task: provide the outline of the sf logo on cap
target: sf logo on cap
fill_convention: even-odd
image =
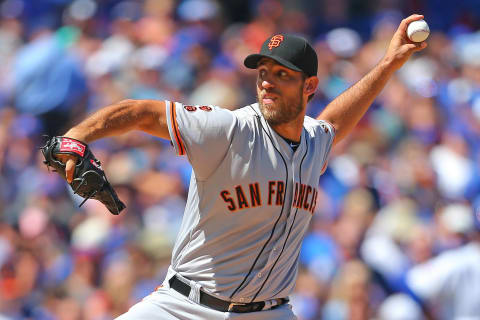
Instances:
[[[269,43],[268,46],[271,51],[273,47],[278,47],[280,44],[284,39],[283,35],[276,35],[271,38]]]

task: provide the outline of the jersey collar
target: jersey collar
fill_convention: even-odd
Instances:
[[[299,144],[298,148],[294,151],[286,140],[275,131],[269,124],[263,116],[260,110],[258,102],[251,105],[255,112],[260,117],[262,124],[268,133],[272,138],[275,145],[282,153],[290,159],[294,156],[299,154],[303,154],[305,149],[306,130],[304,125],[303,127]]]

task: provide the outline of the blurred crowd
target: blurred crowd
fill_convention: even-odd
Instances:
[[[167,99],[190,104],[215,105],[233,109],[255,102],[255,72],[242,66],[245,55],[257,51],[265,38],[278,32],[299,33],[309,38],[318,53],[320,86],[309,106],[308,114],[315,117],[331,100],[366,74],[381,58],[400,19],[414,12],[423,13],[432,28],[427,49],[415,55],[391,80],[351,136],[333,149],[326,173],[321,177],[318,205],[300,255],[301,269],[291,304],[300,320],[321,319],[425,319],[420,306],[421,292],[411,294],[417,278],[408,272],[444,253],[470,245],[477,229],[473,218],[480,203],[480,7],[477,0],[439,1],[352,0],[294,1],[266,0],[233,1],[199,0],[0,0],[0,319],[113,319],[154,290],[163,280],[184,208],[191,169],[185,158],[175,156],[170,143],[139,132],[98,141],[91,146],[128,209],[114,217],[94,199],[77,208],[81,200],[71,193],[62,178],[48,172],[37,148],[44,143],[43,134],[59,135],[99,108],[124,99]],[[442,308],[432,308],[437,319],[454,319]]]

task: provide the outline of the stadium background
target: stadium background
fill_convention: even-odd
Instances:
[[[401,276],[411,267],[464,242],[472,226],[469,216],[479,203],[480,179],[480,7],[478,1],[325,0],[321,1],[238,0],[221,2],[213,0],[156,0],[134,1],[104,0],[2,0],[0,10],[0,319],[110,319],[124,312],[161,283],[169,262],[169,255],[183,212],[191,167],[185,159],[176,157],[168,142],[138,133],[95,142],[92,146],[128,208],[118,217],[111,216],[97,201],[88,201],[82,209],[61,179],[47,171],[36,148],[43,144],[42,134],[59,134],[98,108],[126,98],[169,99],[186,103],[213,104],[233,109],[255,101],[255,72],[242,67],[243,57],[259,48],[263,39],[277,32],[301,33],[309,37],[318,52],[320,87],[307,113],[316,116],[327,103],[365,74],[381,57],[400,19],[414,12],[424,14],[432,31],[427,49],[413,57],[388,84],[351,137],[334,149],[328,170],[320,181],[319,203],[301,253],[301,270],[292,303],[300,319],[380,319],[397,308],[408,308],[419,320],[418,309],[406,299],[390,300],[402,290]]]

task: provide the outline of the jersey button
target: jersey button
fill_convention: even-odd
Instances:
[[[261,278],[262,277],[262,273],[260,273],[262,272],[258,273],[258,277]]]
[[[273,251],[277,251],[277,248],[275,247],[274,246]]]

